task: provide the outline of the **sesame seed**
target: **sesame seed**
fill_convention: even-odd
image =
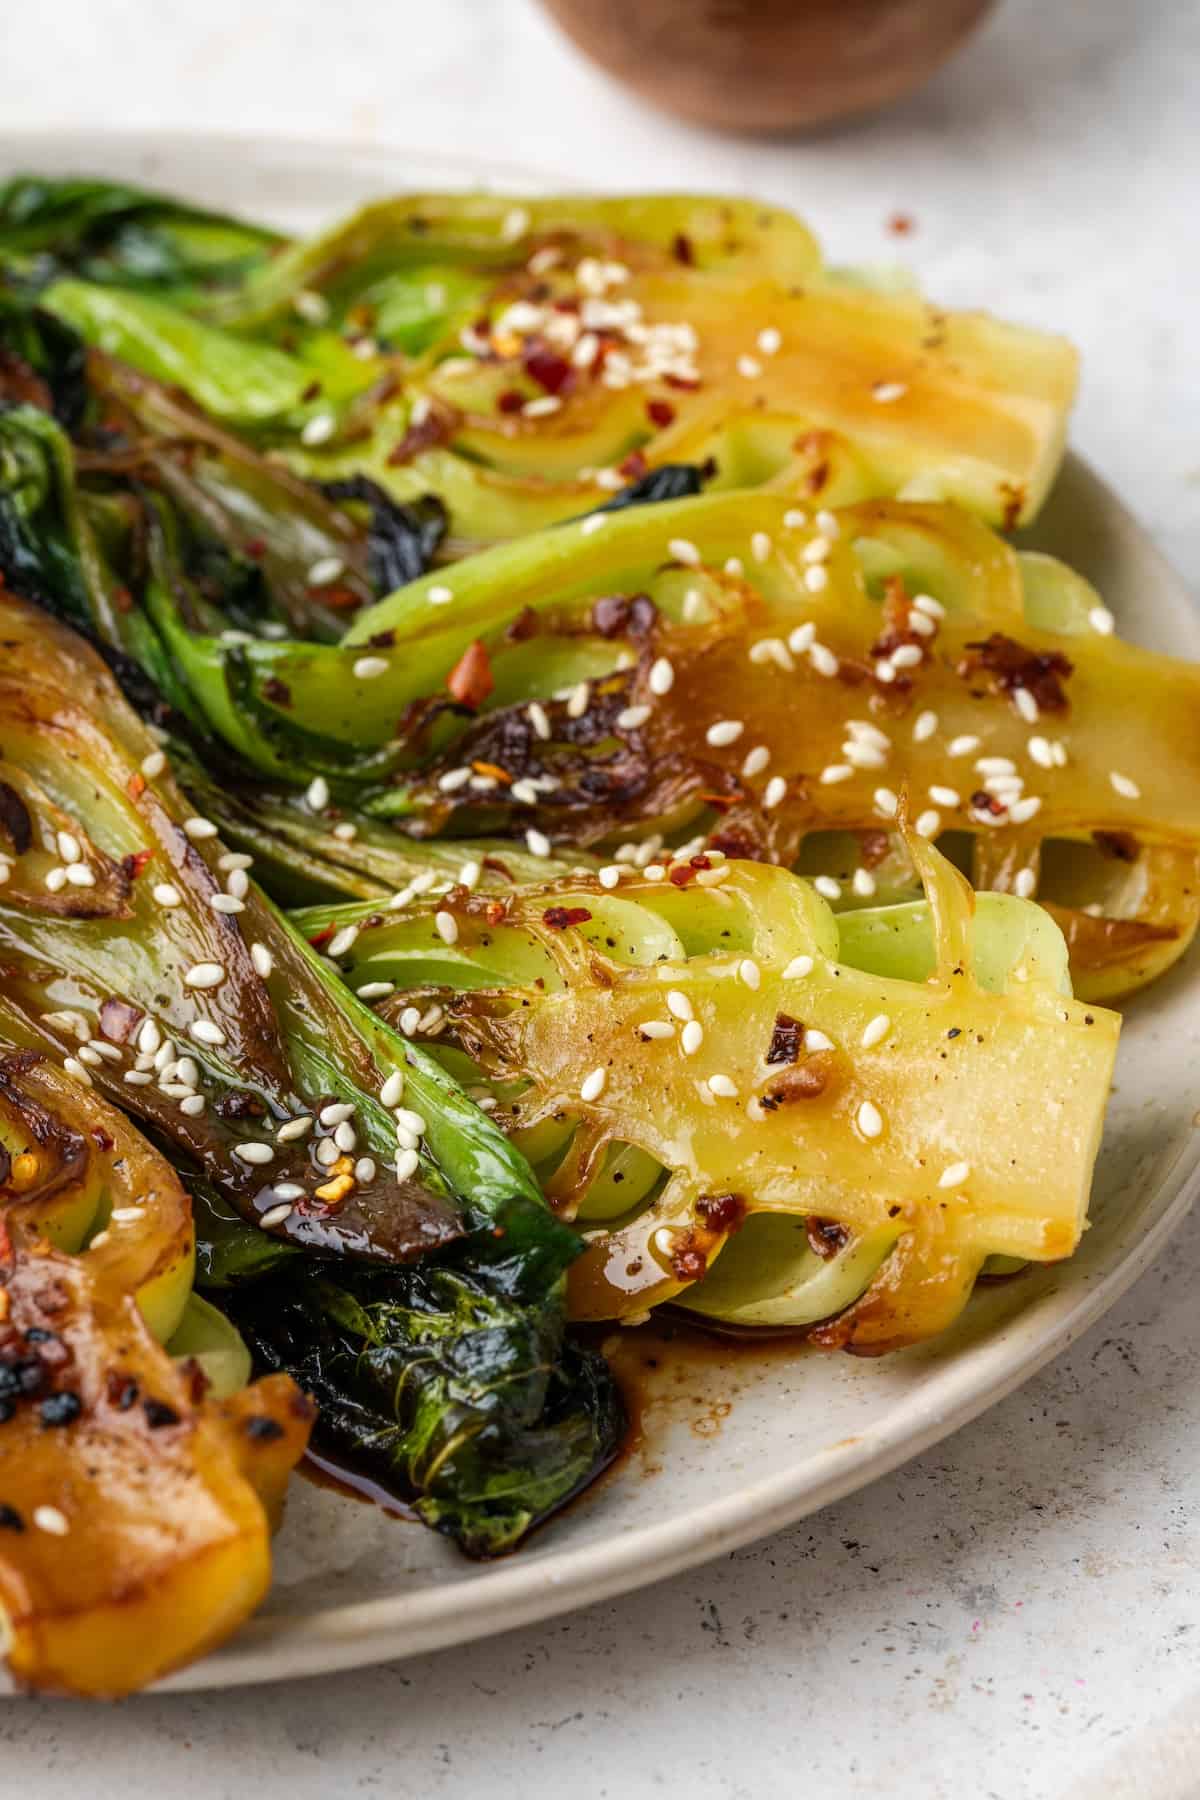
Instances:
[[[917,632],[924,637],[929,637],[935,634],[937,627],[936,621],[924,612],[910,611],[908,622],[909,629]]]
[[[936,805],[947,808],[957,807],[960,803],[960,796],[957,790],[946,786],[935,784],[929,787],[928,792],[930,798]]]
[[[1140,798],[1141,790],[1138,784],[1132,779],[1117,771],[1110,771],[1109,778],[1111,785],[1116,792],[1123,797],[1133,800]]]
[[[945,618],[946,610],[943,604],[930,595],[923,593],[914,597],[912,604],[915,609],[939,621]]]
[[[729,871],[728,867],[722,866],[699,870],[696,875],[695,882],[698,887],[706,888],[718,885],[728,877]]]
[[[745,778],[751,778],[763,772],[767,767],[770,761],[771,753],[768,747],[759,745],[753,748],[746,754],[741,767],[741,775]]]
[[[1017,687],[1012,690],[1013,701],[1018,711],[1027,722],[1034,723],[1039,719],[1040,713],[1035,697],[1029,689],[1022,687]]]
[[[974,766],[979,774],[985,776],[1017,776],[1016,764],[1010,759],[1002,757],[984,757],[977,760]]]
[[[629,730],[636,729],[645,724],[651,715],[651,706],[642,702],[627,707],[617,714],[615,722],[618,728],[622,730]]]
[[[803,579],[806,590],[811,593],[817,593],[827,589],[829,577],[827,569],[822,565],[818,564],[808,567],[805,571]]]
[[[826,875],[819,875],[812,881],[816,892],[826,899],[832,901],[840,899],[842,895],[841,884],[835,879]]]
[[[1109,609],[1101,605],[1097,605],[1089,610],[1088,617],[1089,623],[1096,632],[1102,635],[1110,635],[1114,631],[1115,623],[1114,615]]]
[[[568,717],[576,719],[582,717],[587,709],[589,697],[589,687],[587,682],[581,680],[571,691],[566,703],[566,710]]]
[[[891,659],[893,666],[898,669],[915,667],[923,661],[924,653],[920,646],[912,644],[902,644],[892,652]]]
[[[53,1506],[43,1504],[34,1508],[32,1515],[34,1525],[39,1529],[51,1535],[64,1536],[69,1533],[70,1525],[66,1515],[59,1509]]]
[[[863,1048],[872,1048],[883,1040],[887,1035],[891,1026],[889,1015],[881,1013],[873,1017],[864,1029],[861,1038]]]
[[[727,747],[736,742],[741,736],[745,728],[741,720],[720,720],[708,728],[705,735],[707,743],[713,747]]]
[[[395,984],[389,981],[377,981],[363,985],[355,990],[357,997],[368,1002],[389,996],[395,990]]]
[[[249,880],[244,868],[235,867],[227,874],[226,887],[228,892],[239,899],[244,898],[248,892]]]
[[[682,617],[685,622],[696,623],[706,621],[708,617],[708,606],[704,595],[698,590],[692,589],[685,594],[682,606]]]
[[[416,1172],[419,1166],[419,1157],[417,1151],[411,1148],[402,1148],[398,1153],[395,1160],[395,1173],[398,1180],[403,1182],[411,1178]]]
[[[356,679],[367,680],[377,678],[387,672],[389,665],[387,659],[379,656],[364,656],[356,659],[353,665],[353,673]]]
[[[668,541],[668,551],[670,556],[674,561],[695,567],[699,567],[701,560],[700,553],[696,545],[689,540],[681,538],[674,538]]]
[[[313,587],[326,586],[338,580],[346,570],[343,559],[333,554],[317,559],[310,567],[307,576],[308,584]]]
[[[898,798],[894,791],[884,786],[874,790],[873,801],[876,810],[885,817],[894,818],[898,810]]]
[[[321,1125],[327,1128],[331,1128],[352,1118],[355,1111],[355,1104],[350,1102],[331,1102],[322,1108],[318,1116]]]
[[[796,654],[804,654],[812,648],[816,635],[816,627],[814,622],[808,621],[802,625],[795,628],[790,634],[788,640],[788,648]]]
[[[979,748],[981,740],[977,735],[959,735],[949,741],[947,748],[950,757],[960,757],[969,755]]]
[[[1040,796],[1033,795],[1018,800],[1009,804],[1009,815],[1012,822],[1016,824],[1021,824],[1027,822],[1035,816],[1042,806],[1042,800]]]
[[[453,599],[453,591],[450,587],[443,584],[433,584],[427,591],[427,601],[433,605],[442,605],[450,603]]]
[[[607,514],[596,512],[583,519],[580,526],[580,534],[586,536],[591,536],[604,527],[607,521]]]
[[[402,1010],[398,1023],[400,1032],[405,1035],[410,1035],[418,1030],[421,1016],[420,1011],[416,1006],[410,1006]]]
[[[152,1058],[152,1066],[161,1074],[175,1059],[175,1045],[167,1039],[159,1047]]]
[[[859,1129],[863,1136],[869,1139],[879,1138],[883,1130],[883,1116],[871,1100],[864,1100],[857,1109],[856,1120]]]
[[[141,1222],[145,1215],[143,1209],[139,1204],[127,1207],[114,1208],[109,1216],[110,1222],[120,1224]]]
[[[206,1100],[204,1094],[194,1093],[185,1096],[180,1101],[180,1111],[186,1115],[194,1117],[204,1113],[206,1106]]]
[[[150,1072],[136,1069],[124,1072],[123,1080],[127,1085],[140,1086],[149,1085],[154,1079]]]
[[[197,1086],[200,1076],[199,1068],[196,1062],[192,1057],[185,1055],[177,1059],[175,1067],[175,1079],[192,1087]]]
[[[93,871],[86,865],[82,863],[73,863],[66,866],[65,875],[67,882],[78,887],[90,887],[95,885],[95,877]]]
[[[406,1108],[396,1108],[395,1113],[395,1118],[398,1127],[409,1131],[420,1137],[424,1135],[427,1129],[427,1122],[424,1116],[414,1110]]]
[[[66,869],[56,865],[48,871],[44,879],[44,886],[51,892],[59,892],[65,884],[67,878]]]
[[[453,914],[442,909],[435,914],[435,926],[439,936],[448,945],[453,945],[457,942],[459,934],[458,923]]]
[[[236,915],[246,910],[244,901],[231,894],[217,893],[209,896],[209,903],[212,909],[219,914],[226,915]]]
[[[939,832],[941,825],[941,816],[935,809],[929,809],[922,812],[918,817],[915,823],[916,834],[923,838],[931,839]]]
[[[592,1102],[599,1098],[605,1087],[607,1078],[606,1071],[603,1067],[597,1067],[584,1079],[580,1089],[580,1097],[585,1102]]]
[[[872,387],[872,397],[877,403],[886,404],[893,403],[904,397],[908,390],[906,383],[895,381],[876,381]]]
[[[1030,737],[1027,744],[1028,753],[1033,761],[1041,767],[1047,769],[1052,768],[1054,764],[1053,752],[1050,743],[1045,737],[1036,735]]]
[[[757,990],[760,986],[761,976],[758,964],[752,958],[744,958],[739,962],[737,971],[739,979],[748,987],[753,990]]]
[[[773,810],[783,801],[787,792],[787,784],[784,778],[779,776],[774,776],[768,782],[763,794],[762,806],[767,810]]]
[[[327,781],[322,776],[315,776],[309,785],[305,796],[308,807],[315,812],[323,811],[329,805],[330,793]]]
[[[1037,879],[1035,872],[1032,868],[1026,867],[1018,871],[1014,880],[1014,891],[1019,898],[1026,899],[1031,899],[1036,889]]]
[[[311,1129],[313,1121],[311,1115],[303,1115],[281,1124],[275,1133],[277,1141],[283,1143],[293,1142],[307,1135]]]
[[[539,791],[533,780],[529,778],[524,778],[511,783],[509,790],[510,798],[524,805],[537,805],[539,797]]]
[[[849,763],[827,765],[820,773],[819,780],[821,785],[834,785],[853,778],[855,768]]]
[[[708,1090],[716,1097],[733,1099],[738,1097],[738,1088],[729,1076],[717,1073],[708,1077],[706,1083]]]
[[[335,960],[350,950],[356,942],[359,935],[360,927],[354,923],[340,929],[326,946],[325,953],[331,960]]]
[[[272,972],[274,967],[273,956],[264,944],[256,942],[250,945],[250,957],[255,970],[262,979],[268,979]]]
[[[680,1037],[681,1048],[684,1054],[689,1056],[697,1053],[703,1043],[704,1035],[703,1028],[699,1021],[690,1018],[684,1025]]]
[[[872,745],[882,751],[888,751],[891,747],[891,738],[871,722],[851,719],[846,722],[846,730],[855,740]]]
[[[543,859],[551,857],[552,849],[549,839],[540,831],[534,828],[529,828],[525,834],[526,845],[532,855]]]
[[[138,1050],[146,1054],[153,1055],[161,1045],[162,1039],[160,1030],[156,1021],[152,1018],[147,1017],[140,1025],[136,1041]]]
[[[260,1215],[258,1222],[262,1229],[271,1229],[285,1222],[293,1210],[290,1200],[286,1200],[270,1208]],[[279,1192],[280,1188],[275,1188],[274,1192]]]
[[[658,657],[651,666],[648,678],[648,684],[652,693],[661,697],[669,693],[674,683],[675,675],[673,664],[665,657]]]
[[[71,864],[79,861],[82,854],[81,847],[77,838],[69,832],[60,830],[56,834],[56,840],[59,856],[64,863]]]
[[[770,558],[773,547],[771,537],[765,531],[755,531],[751,539],[751,549],[754,559],[761,564],[765,564]]]
[[[521,409],[523,416],[533,418],[548,416],[563,408],[563,400],[559,395],[547,394],[529,400],[524,403]]]
[[[351,1153],[357,1148],[357,1135],[353,1126],[348,1121],[344,1121],[335,1128],[333,1135],[333,1140],[338,1150],[347,1154]]]
[[[843,753],[853,768],[868,769],[878,769],[885,766],[888,754],[873,744],[861,739],[852,739],[842,744]]]
[[[866,869],[861,867],[853,874],[851,886],[855,894],[865,898],[873,896],[876,892],[876,882],[874,876]]]
[[[644,873],[645,879],[654,882],[665,880],[666,870],[662,864],[651,864],[646,866]]]
[[[676,1025],[671,1020],[650,1020],[642,1023],[635,1028],[643,1036],[652,1040],[662,1040],[673,1038],[676,1032]]]
[[[875,678],[882,683],[890,684],[896,680],[896,669],[891,659],[887,658],[877,660],[874,666]]]
[[[547,742],[551,736],[551,728],[549,718],[544,707],[540,702],[535,700],[527,708],[527,716],[538,738]]]
[[[185,972],[184,983],[190,987],[204,990],[216,988],[226,980],[227,971],[223,965],[215,962],[201,962],[194,965]]]
[[[804,548],[802,555],[803,561],[808,564],[820,564],[827,560],[831,552],[832,546],[828,537],[823,534],[817,534]]]
[[[270,1145],[260,1141],[247,1141],[234,1146],[234,1153],[242,1160],[251,1165],[266,1165],[274,1159],[274,1150]]]
[[[814,960],[812,956],[805,954],[801,954],[790,960],[783,972],[783,979],[803,979],[812,973],[814,966]]]
[[[336,421],[333,415],[328,413],[313,415],[305,424],[300,432],[301,442],[308,447],[315,447],[327,442],[332,438],[336,429]]]
[[[762,375],[762,365],[758,360],[746,354],[742,354],[737,359],[736,365],[738,373],[746,379],[755,379]]]
[[[833,678],[837,676],[839,668],[839,661],[835,654],[824,645],[814,641],[809,651],[810,660],[815,670],[824,677]]]
[[[615,864],[603,866],[598,872],[597,878],[601,887],[607,890],[611,890],[617,887],[621,878],[621,868]]]
[[[386,1108],[391,1109],[398,1105],[403,1097],[405,1082],[404,1074],[401,1070],[397,1069],[391,1072],[385,1080],[380,1092],[380,1103]]]
[[[677,989],[670,989],[666,996],[666,1004],[669,1012],[677,1019],[681,1021],[691,1021],[694,1015],[691,1001],[687,994]]]
[[[782,342],[781,332],[775,326],[768,326],[759,331],[757,338],[757,347],[763,355],[772,356],[779,352]]]
[[[339,1153],[338,1148],[332,1137],[327,1137],[320,1140],[315,1147],[314,1154],[316,1161],[321,1167],[328,1168],[337,1160]]]
[[[181,892],[171,883],[157,883],[152,890],[152,896],[156,903],[164,907],[171,908],[179,906],[182,900]]]
[[[940,1189],[950,1189],[961,1185],[969,1178],[971,1171],[970,1164],[965,1161],[958,1161],[947,1166],[943,1171],[937,1183]]]
[[[79,1059],[84,1063],[90,1066],[100,1066],[103,1060],[96,1050],[89,1045],[85,1045],[80,1048],[78,1052]]]
[[[783,522],[786,529],[803,529],[808,523],[807,513],[803,509],[791,508],[784,512]]]
[[[790,653],[783,640],[777,637],[771,637],[758,640],[752,645],[748,653],[749,660],[759,666],[770,661],[786,673],[793,673],[795,666]]]
[[[356,1162],[353,1171],[356,1181],[364,1185],[374,1180],[377,1172],[375,1160],[370,1157],[361,1157]]]
[[[329,316],[329,306],[324,296],[318,291],[309,289],[301,289],[292,297],[292,307],[297,316],[310,323],[319,324],[326,322]]]

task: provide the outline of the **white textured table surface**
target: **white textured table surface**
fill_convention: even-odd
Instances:
[[[919,1799],[1183,1800],[1200,1792],[1200,1216],[1108,1319],[1027,1388],[923,1459],[788,1533],[656,1589],[476,1647],[374,1671],[235,1694],[141,1700],[114,1712],[0,1700],[0,1791],[36,1800],[225,1797],[300,1800],[372,1794],[651,1796],[738,1800],[813,1791]],[[0,32],[0,123],[188,126],[367,140],[498,157],[611,184],[751,189],[804,211],[838,260],[910,260],[933,295],[1068,331],[1084,350],[1085,378],[1075,441],[1125,492],[1183,571],[1200,583],[1200,9],[1193,0],[1015,0],[924,94],[876,122],[806,143],[764,146],[706,137],[644,111],[575,60],[522,0],[203,0],[60,0],[52,9],[6,5]],[[898,210],[915,218],[915,233],[898,241],[885,223]]]

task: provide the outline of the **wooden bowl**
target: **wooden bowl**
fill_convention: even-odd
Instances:
[[[982,19],[993,0],[543,0],[546,9],[583,53],[652,104],[691,121],[729,131],[769,134],[814,127],[886,105],[922,84]]]

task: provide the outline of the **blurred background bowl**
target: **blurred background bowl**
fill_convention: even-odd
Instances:
[[[579,49],[648,102],[693,122],[733,132],[769,134],[812,128],[884,106],[924,83],[990,10],[993,0],[543,0],[545,8]]]

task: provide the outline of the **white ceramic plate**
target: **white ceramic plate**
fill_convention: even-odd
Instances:
[[[1188,1049],[1200,1028],[1196,955],[1129,1007],[1092,1206],[1092,1226],[1074,1260],[977,1295],[955,1329],[935,1344],[875,1363],[799,1352],[786,1358],[721,1352],[666,1370],[646,1409],[641,1447],[514,1558],[492,1566],[471,1565],[429,1531],[389,1519],[375,1509],[296,1480],[278,1546],[275,1584],[264,1610],[231,1643],[163,1685],[191,1689],[318,1673],[413,1654],[517,1626],[665,1577],[794,1521],[872,1480],[950,1433],[1024,1381],[1097,1319],[1150,1262],[1185,1214],[1200,1179],[1197,1086]],[[404,188],[522,184],[522,171],[487,170],[418,154],[244,139],[54,133],[0,137],[0,175],[20,169],[127,176],[305,232],[367,197]],[[1031,543],[1064,556],[1099,585],[1128,637],[1157,649],[1200,659],[1200,621],[1179,579],[1102,480],[1071,456]]]

